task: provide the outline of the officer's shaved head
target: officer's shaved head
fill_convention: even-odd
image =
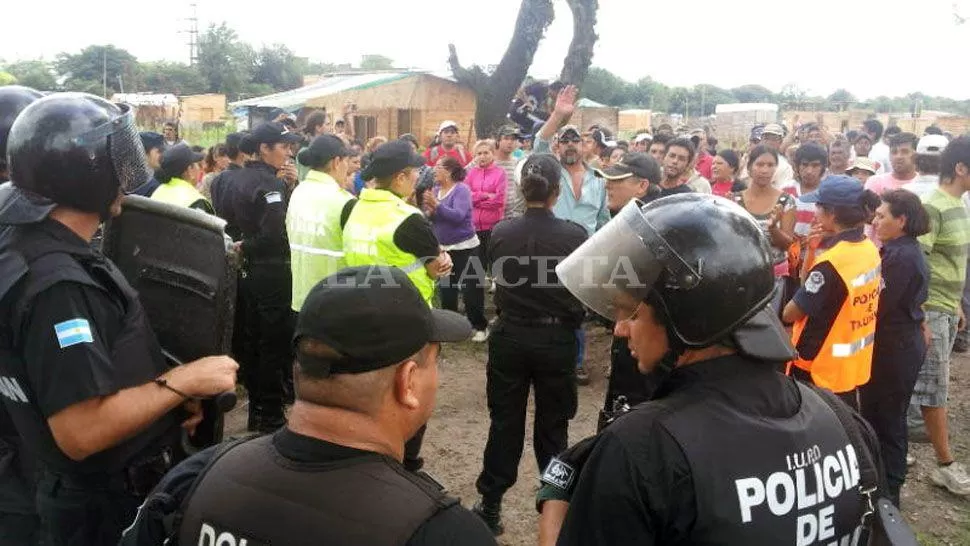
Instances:
[[[437,353],[430,353],[436,345],[427,344],[418,353],[399,363],[363,373],[344,373],[326,374],[317,369],[301,366],[299,359],[294,365],[296,398],[311,404],[340,409],[373,416],[379,413],[389,396],[393,395],[394,385],[399,365],[412,360],[420,366],[425,366],[432,362]],[[322,362],[340,362],[344,357],[325,344],[312,338],[305,337],[300,339],[297,348],[298,352],[309,355]]]

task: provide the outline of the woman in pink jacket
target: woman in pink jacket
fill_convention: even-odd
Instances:
[[[495,142],[490,139],[477,141],[473,149],[475,156],[473,164],[468,170],[465,182],[471,190],[472,198],[472,216],[474,226],[480,241],[479,254],[485,270],[489,268],[486,258],[486,254],[492,229],[503,217],[506,199],[507,176],[504,169],[494,162]]]

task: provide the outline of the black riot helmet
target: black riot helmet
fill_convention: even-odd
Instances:
[[[8,153],[10,176],[16,186],[29,193],[48,198],[58,204],[89,212],[95,212],[106,218],[120,190],[128,194],[149,181],[149,172],[131,107],[123,104],[114,104],[94,95],[79,93],[58,93],[39,99],[26,108],[12,125],[8,142]]]
[[[28,105],[43,96],[40,92],[27,87],[11,85],[0,87],[0,175],[4,174],[7,169],[7,147],[8,135],[15,119]],[[0,182],[5,181],[0,177]]]
[[[582,302],[604,317],[614,318],[614,301],[620,291],[654,307],[665,324],[672,349],[676,354],[687,348],[701,348],[724,342],[737,346],[741,352],[769,360],[787,360],[794,352],[777,317],[768,308],[774,289],[774,275],[769,243],[756,221],[747,211],[731,201],[710,195],[691,193],[662,198],[645,205],[637,200],[627,204],[615,218],[556,267],[559,280]]]

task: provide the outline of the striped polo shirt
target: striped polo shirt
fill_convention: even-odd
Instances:
[[[794,229],[795,234],[803,237],[808,235],[815,220],[816,212],[816,208],[814,203],[803,202],[800,198],[803,194],[800,183],[794,180],[782,186],[781,190],[795,197],[796,222]]]
[[[961,199],[953,196],[939,188],[923,197],[923,203],[930,220],[930,232],[920,237],[919,241],[925,254],[930,271],[929,296],[925,304],[925,308],[957,315],[959,309],[965,281],[967,262],[967,246],[970,241],[970,217]]]

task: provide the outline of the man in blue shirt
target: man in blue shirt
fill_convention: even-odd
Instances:
[[[556,217],[580,224],[591,235],[610,220],[605,183],[603,179],[596,176],[594,169],[582,160],[581,145],[582,139],[580,131],[573,125],[564,125],[574,112],[578,89],[570,84],[559,92],[553,113],[536,135],[534,153],[552,153],[550,141],[554,136],[557,140],[559,161],[562,166],[560,195],[552,211]],[[577,362],[577,380],[582,386],[589,383],[588,373],[583,364],[585,352],[585,334],[581,327],[576,333],[578,347]]]
[[[563,125],[574,112],[577,89],[573,86],[568,86],[559,93],[554,112],[536,136],[534,153],[551,153],[550,140],[555,137],[558,141],[560,162],[563,167],[561,178],[562,191],[553,211],[557,217],[573,221],[583,226],[590,235],[610,220],[604,181],[596,176],[593,168],[582,160],[581,145],[581,133],[575,125]]]

